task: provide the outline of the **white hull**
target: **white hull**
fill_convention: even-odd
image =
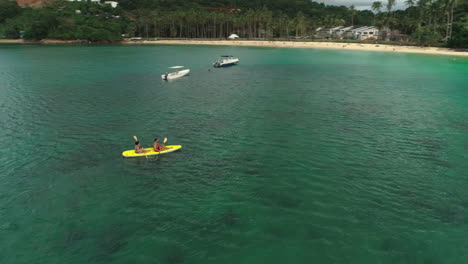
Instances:
[[[231,59],[224,59],[219,61],[215,63],[214,62],[214,67],[223,67],[230,66],[238,64],[239,60],[238,58],[233,58]]]
[[[189,74],[190,70],[191,69],[184,69],[184,70],[173,72],[166,75],[166,74],[161,75],[161,78],[164,80],[169,80],[179,78]]]

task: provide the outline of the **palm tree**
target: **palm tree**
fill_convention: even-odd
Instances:
[[[286,14],[282,13],[279,14],[277,22],[278,30],[278,34],[280,38],[288,37],[289,31],[289,18]]]
[[[415,4],[415,0],[406,0],[405,3],[406,6],[409,7],[413,7]]]
[[[371,7],[372,9],[373,10],[379,13],[380,13],[382,6],[382,2],[378,1],[374,2],[373,2]]]
[[[409,8],[415,6],[416,3],[415,0],[405,0],[405,5]],[[412,21],[411,16],[411,15],[408,11],[408,14],[406,18],[405,19],[407,20],[405,24],[407,25],[412,23],[409,22]],[[407,32],[407,30],[404,31]]]
[[[380,30],[382,27],[382,17],[380,13],[382,10],[382,2],[378,1],[374,2],[373,1],[371,8],[378,14],[375,17],[374,25],[375,24]]]
[[[355,6],[353,5],[350,6],[351,21],[351,25],[354,26],[354,17],[356,13],[355,8]]]
[[[158,37],[160,33],[160,28],[158,26],[161,21],[160,18],[159,12],[156,10],[152,10],[150,14],[150,19],[152,20],[153,26],[153,37]]]
[[[392,14],[391,12],[393,8],[395,5],[395,0],[388,0],[386,6],[385,6],[387,13],[385,19],[385,28],[386,32],[388,30],[389,32],[390,28],[390,24],[392,16]],[[388,42],[389,39],[389,35],[388,32],[385,34],[385,38]]]
[[[397,0],[388,0],[387,4],[386,5],[387,12],[389,12],[390,13],[395,5],[395,1]]]
[[[373,10],[377,12],[377,16],[376,14],[375,19],[374,25],[375,23],[380,30],[382,28],[381,17],[380,13],[383,5],[382,6],[382,2],[378,1],[374,2],[373,2],[371,7],[372,9]]]
[[[445,39],[448,41],[451,37],[452,33],[453,19],[454,9],[458,3],[458,0],[446,0],[445,3],[445,8],[447,17],[447,21],[446,24],[447,24],[446,31],[446,35]]]
[[[417,5],[417,6],[419,10],[418,24],[417,29],[418,32],[421,31],[423,16],[425,11],[427,7],[427,3],[431,0],[418,0]],[[418,42],[421,40],[420,36],[418,36]]]
[[[306,19],[304,15],[301,11],[299,11],[296,16],[295,21],[295,33],[296,37],[299,37],[299,35],[303,35],[306,30]]]

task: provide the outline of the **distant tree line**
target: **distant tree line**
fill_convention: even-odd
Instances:
[[[352,6],[330,6],[307,0],[199,0],[195,1],[179,0],[120,0],[118,8],[113,8],[108,5],[85,2],[70,2],[63,0],[58,0],[39,9],[19,8],[14,0],[0,0],[0,37],[9,38],[17,38],[21,35],[27,39],[55,38],[60,39],[83,39],[91,41],[116,41],[121,39],[123,34],[133,37],[158,38],[225,38],[234,32],[243,38],[275,38],[302,37],[314,34],[317,27],[352,26],[368,26],[373,25],[390,34],[396,30],[402,34],[408,35],[410,41],[423,45],[446,43],[452,47],[468,47],[468,0],[406,0],[406,10],[395,10],[395,0],[377,1],[372,4],[372,10],[357,10]],[[206,10],[198,7],[231,8],[234,10]]]
[[[374,18],[374,13],[368,10],[364,11],[355,11],[355,17],[350,16],[349,8],[342,6],[327,6],[323,4],[306,0],[240,0],[236,1],[218,0],[202,0],[196,1],[174,0],[120,0],[122,7],[133,15],[129,31],[131,35],[144,37],[215,38],[225,38],[231,33],[235,33],[244,38],[284,38],[292,36],[304,36],[312,34],[314,29],[321,25],[327,27],[353,24],[358,25],[372,25]],[[199,7],[215,7],[233,8],[233,11],[199,9]]]
[[[50,38],[67,40],[72,39],[79,39],[93,41],[117,41],[122,39],[121,32],[125,32],[129,22],[121,17],[122,10],[113,8],[108,5],[100,5],[88,2],[70,2],[62,0],[56,1],[41,8],[18,8],[16,1],[6,0],[0,0],[0,37],[15,39],[22,36],[26,39],[38,40],[46,38]]]
[[[376,1],[372,3],[372,8],[376,13],[374,24],[380,28],[397,29],[403,33],[409,35],[411,40],[422,45],[427,45],[443,41],[448,43],[450,47],[463,47],[468,48],[468,1],[464,0],[405,0],[406,10],[394,10],[395,0],[387,0],[387,2]]]

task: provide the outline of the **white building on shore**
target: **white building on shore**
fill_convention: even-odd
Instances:
[[[118,6],[118,2],[114,1],[106,1],[103,3],[110,5],[111,5],[112,8],[116,8]]]
[[[66,1],[73,2],[87,2],[88,0],[68,0]],[[95,3],[99,3],[100,5],[100,0],[89,0],[90,2]]]
[[[315,36],[319,38],[338,38],[340,39],[345,38],[349,38],[351,37],[358,40],[364,40],[371,39],[375,40],[379,39],[379,29],[373,26],[366,26],[354,28],[354,26],[346,26],[348,27],[341,26],[329,28],[323,27],[319,27],[315,29]]]
[[[337,26],[339,27],[335,27],[328,29],[328,34],[332,35],[333,34],[342,28],[344,27],[342,26]]]
[[[104,4],[108,4],[109,5],[113,8],[116,8],[118,6],[118,2],[114,1],[105,1]],[[84,2],[88,1],[88,0],[68,0],[66,1],[73,2]],[[100,4],[101,4],[101,0],[89,0],[91,2],[93,3]]]
[[[350,27],[343,27],[334,31],[334,34],[340,36],[344,35],[346,32],[350,32],[353,28],[353,26],[348,26]]]
[[[354,37],[359,40],[375,39],[376,41],[379,37],[379,29],[375,27],[371,26],[364,26],[366,27],[362,27],[354,29],[351,31]]]

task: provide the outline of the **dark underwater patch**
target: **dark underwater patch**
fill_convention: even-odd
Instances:
[[[323,231],[316,228],[310,228],[306,233],[307,238],[310,240],[319,240],[324,238],[325,236]]]
[[[211,220],[206,220],[208,221],[201,221],[192,225],[191,224],[190,230],[194,232],[199,237],[203,239],[213,239],[218,236],[220,225],[220,224],[215,221]]]
[[[110,255],[115,253],[125,246],[126,246],[128,242],[118,236],[114,235],[106,235],[101,241],[99,244],[99,248],[103,250],[103,251],[106,255]]]
[[[286,208],[298,208],[302,204],[301,200],[294,197],[289,196],[285,194],[277,193],[268,190],[262,189],[258,189],[255,194],[256,197],[260,199],[263,204],[269,206],[274,205]]]
[[[465,121],[463,122],[458,121],[452,122],[452,127],[453,127],[462,131],[467,132],[468,132],[468,119],[467,120],[463,120]]]
[[[399,120],[398,123],[400,126],[409,127],[413,126],[416,122],[412,120],[408,120],[404,119],[403,120]]]
[[[422,147],[429,153],[434,153],[439,151],[443,149],[445,146],[444,142],[442,140],[434,138],[424,138],[416,140],[416,143]]]
[[[282,239],[288,236],[291,232],[284,226],[269,226],[264,229],[265,233],[266,233],[276,238],[281,239]]]
[[[230,209],[221,214],[220,218],[220,222],[224,225],[228,226],[232,226],[236,225],[239,221],[240,220],[240,216],[231,209]]]
[[[1,225],[0,226],[0,231],[4,230],[7,231],[15,231],[19,230],[19,228],[18,224],[10,222],[6,222],[8,223],[5,223]]]
[[[387,239],[382,240],[380,245],[380,249],[386,252],[388,252],[395,251],[398,247],[399,242],[394,239],[391,239],[387,238]]]
[[[103,234],[97,237],[97,252],[92,259],[95,260],[111,260],[112,255],[116,253],[122,249],[128,244],[127,240],[130,235],[129,231],[124,229],[124,225],[121,223],[108,223],[111,225],[108,229],[104,230]]]
[[[244,173],[251,176],[256,176],[260,174],[260,169],[256,167],[252,167],[248,166],[244,169]]]
[[[92,168],[97,166],[101,163],[96,159],[91,157],[78,154],[71,154],[57,159],[57,164],[54,165],[56,166],[51,166],[55,172],[56,171],[57,171],[61,173],[66,173],[68,172],[80,170],[88,168]]]
[[[210,240],[215,239],[230,229],[235,228],[236,224],[237,226],[241,220],[240,215],[232,209],[228,209],[219,215],[205,220],[201,219],[195,223],[191,223],[187,222],[183,223],[184,226],[188,226],[190,231],[197,237],[203,240]]]
[[[134,209],[152,209],[154,208],[153,204],[152,204],[145,200],[145,201],[137,199],[132,199],[129,204],[128,207]]]
[[[453,167],[449,161],[442,159],[436,159],[432,162],[438,166],[444,168],[449,169]]]
[[[438,264],[440,263],[438,259],[431,257],[427,257],[423,259],[422,263],[425,264]]]
[[[434,206],[431,202],[424,198],[420,198],[416,197],[409,200],[410,203],[422,209],[431,210],[431,211],[435,209],[435,204]]]
[[[168,252],[162,259],[160,263],[163,264],[181,264],[186,263],[185,258],[181,250],[177,249],[168,249],[170,250],[165,250],[165,252]]]
[[[466,209],[468,209],[468,200],[461,200],[460,202],[461,206],[462,206]]]
[[[449,206],[440,206],[435,208],[433,212],[434,212],[435,217],[441,221],[442,222],[448,224],[458,224],[462,223],[464,218],[462,210],[460,210],[452,206],[447,205]]]
[[[67,248],[74,246],[77,242],[82,240],[85,238],[86,234],[86,232],[82,229],[75,227],[71,227],[73,228],[68,228],[65,232],[63,238],[63,246]]]

